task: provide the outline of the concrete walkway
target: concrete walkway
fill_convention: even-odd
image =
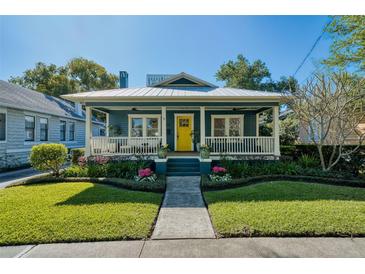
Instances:
[[[200,188],[200,177],[194,176],[188,177],[167,177],[167,187],[164,200],[158,216],[156,225],[152,235],[152,239],[192,239],[215,238],[214,231],[206,208],[202,196]]]
[[[365,258],[365,238],[250,238],[227,238],[222,239],[151,240],[143,241],[119,241],[99,242],[69,243],[34,245],[18,246],[0,247],[0,258],[25,257],[59,258],[64,257],[69,258],[102,257],[106,258],[119,257],[124,258],[131,257],[136,258],[140,257],[153,258],[192,258],[196,257],[201,258],[273,258],[281,257],[288,258]]]

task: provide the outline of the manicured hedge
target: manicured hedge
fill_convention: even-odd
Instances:
[[[317,157],[319,157],[318,150],[317,146],[313,144],[298,144],[296,145],[284,145],[280,146],[281,154],[283,156],[287,156],[291,157],[295,160],[299,158],[300,156],[305,155],[311,155]],[[332,152],[333,146],[329,145],[324,145],[323,148],[324,155],[326,158],[329,157]],[[354,155],[365,155],[365,145],[362,145],[357,152],[354,153]],[[357,146],[355,145],[347,145],[343,147],[345,148],[343,149],[353,149]]]
[[[239,187],[246,186],[258,183],[272,181],[292,180],[304,182],[309,182],[325,184],[334,185],[344,186],[357,187],[365,188],[365,180],[350,180],[339,178],[328,178],[312,176],[306,176],[284,175],[261,175],[263,176],[248,177],[246,178],[234,179],[230,182],[226,183],[219,183],[211,181],[207,176],[202,176],[201,183],[201,187],[203,191],[215,190],[219,190]]]
[[[356,176],[362,173],[365,173],[365,145],[362,145],[358,150],[349,156],[345,158],[340,160],[333,170],[342,171],[351,173]],[[315,157],[319,160],[319,155],[317,146],[312,144],[296,144],[298,145],[285,146],[281,146],[281,151],[282,159],[291,160],[297,161],[302,155],[309,155]],[[327,145],[323,147],[323,151],[325,159],[329,159],[332,152],[333,146]],[[356,145],[347,145],[343,147],[346,150],[351,150],[356,148]]]

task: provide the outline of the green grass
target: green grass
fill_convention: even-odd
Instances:
[[[0,191],[0,245],[81,241],[129,239],[139,239],[148,237],[155,219],[157,215],[162,196],[161,194],[123,190],[112,187],[90,183],[57,183],[53,184],[47,184],[11,187]]]
[[[204,193],[213,224],[217,232],[223,237],[236,236],[334,236],[365,235],[365,189],[347,187],[285,181],[264,183],[222,191],[212,191]]]

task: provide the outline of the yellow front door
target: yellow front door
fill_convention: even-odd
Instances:
[[[184,115],[180,115],[182,116],[177,116],[176,122],[177,132],[177,146],[176,144],[177,151],[192,151],[192,116]]]

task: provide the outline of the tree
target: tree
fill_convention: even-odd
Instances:
[[[104,67],[90,60],[82,58],[74,58],[68,62],[65,66],[58,67],[53,64],[48,65],[41,62],[36,63],[35,68],[29,69],[24,72],[22,76],[14,77],[10,78],[9,82],[50,95],[58,97],[63,94],[85,91],[103,89],[108,89],[117,87],[117,81],[118,77],[114,74],[108,73]]]
[[[227,87],[247,89],[254,90],[260,90],[275,91],[280,92],[286,90],[293,90],[297,85],[297,80],[293,77],[286,77],[282,76],[279,81],[273,81],[271,78],[271,74],[265,63],[260,60],[255,60],[252,64],[241,54],[237,56],[237,60],[235,61],[230,60],[226,63],[220,66],[220,69],[217,71],[216,76],[217,80],[225,81]]]
[[[283,145],[290,145],[295,144],[299,137],[299,122],[297,118],[294,114],[289,114],[286,118],[282,119],[279,124],[280,132],[280,144]]]
[[[352,66],[363,71],[365,70],[365,16],[352,16],[333,16],[332,21],[326,29],[326,32],[330,35],[333,40],[330,50],[331,54],[323,63],[331,67],[343,69]]]
[[[72,81],[77,82],[78,91],[85,91],[116,88],[117,84],[118,76],[107,72],[107,70],[102,66],[98,64],[93,61],[82,58],[73,58],[66,66],[67,73]]]
[[[235,61],[230,60],[226,63],[220,66],[220,68],[216,74],[216,78],[221,81],[225,81],[227,87],[237,88],[241,88],[255,90],[260,90],[262,87],[262,83],[264,79],[268,80],[271,75],[268,68],[266,66],[261,60],[255,60],[252,64],[241,54],[237,56],[237,60]]]
[[[365,92],[364,88],[365,80],[357,77],[355,78],[346,73],[333,73],[329,75],[316,74],[308,80],[306,84],[301,87],[297,87],[296,92],[286,96],[286,98],[290,107],[297,116],[310,139],[317,147],[323,171],[328,171],[336,165],[340,160],[354,153],[359,147],[364,139],[365,135],[358,131],[358,127],[361,121],[365,116],[363,108],[365,100]],[[353,134],[357,135],[359,139],[358,145],[352,149],[345,149],[346,139]],[[333,148],[330,154],[327,158],[324,153],[324,146],[329,145]]]

